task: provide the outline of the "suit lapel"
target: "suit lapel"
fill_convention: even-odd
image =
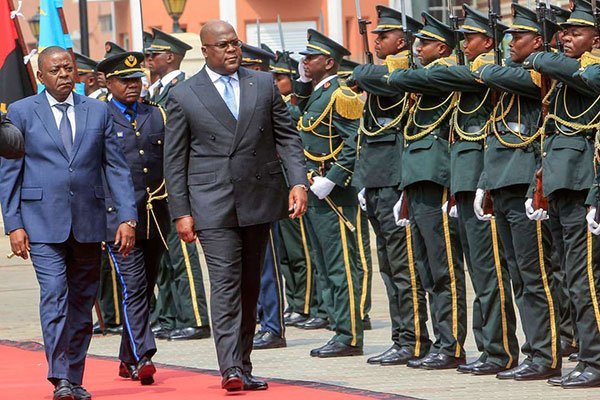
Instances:
[[[232,133],[236,132],[237,121],[233,116],[219,93],[210,79],[204,67],[196,76],[196,84],[191,86],[192,90],[205,107],[208,109],[212,116],[216,119],[226,128]]]
[[[109,103],[109,107],[115,123],[121,126],[126,129],[133,129],[131,123],[125,116],[118,107],[116,107],[112,101],[110,102]]]
[[[70,162],[75,158],[80,147],[84,137],[86,133],[87,119],[88,108],[86,104],[86,100],[84,97],[74,94],[74,106],[76,126],[76,130],[72,152]]]
[[[154,101],[157,103],[160,103],[167,97],[169,92],[172,87],[176,85],[179,81],[184,79],[185,75],[183,72],[176,77],[165,85],[161,93],[155,97]]]
[[[240,90],[240,94],[238,120],[234,140],[230,149],[230,154],[233,153],[241,140],[253,116],[256,104],[258,88],[256,78],[249,73],[244,68],[240,68],[238,71]]]
[[[34,110],[34,111],[40,120],[45,130],[54,142],[62,155],[69,161],[69,158],[61,138],[60,133],[56,125],[54,115],[47,100],[45,91],[41,91],[43,92],[38,95],[36,102],[41,105]]]

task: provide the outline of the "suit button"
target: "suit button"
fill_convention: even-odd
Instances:
[[[161,139],[160,141],[159,139],[157,142],[158,145],[161,145],[162,143]]]
[[[253,156],[256,156],[257,155],[256,151],[254,151],[252,152]]]
[[[135,135],[137,136],[135,137],[140,137],[141,135],[142,134],[138,131],[136,131]]]
[[[107,210],[107,212],[112,212],[116,210],[112,207],[108,207]]]
[[[261,179],[261,175],[260,174],[256,174],[256,179],[259,180]]]
[[[213,135],[211,135],[210,138],[210,140],[214,140],[212,141],[216,140],[216,137]]]
[[[70,196],[74,196],[74,192],[73,191],[69,191]]]
[[[545,152],[543,152],[542,156],[545,157],[546,157],[547,153]]]
[[[73,168],[69,168],[69,172],[73,172],[74,171]]]
[[[139,152],[140,155],[144,155],[144,150],[140,149]]]
[[[262,127],[259,128],[260,132],[264,132],[264,128]]]
[[[148,173],[149,172],[148,168],[144,167],[143,170],[144,173]]]

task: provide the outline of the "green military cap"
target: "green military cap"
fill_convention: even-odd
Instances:
[[[571,13],[569,17],[565,22],[561,23],[561,27],[576,26],[584,26],[595,27],[596,25],[595,17],[592,12],[592,3],[584,0],[571,0]],[[598,7],[600,7],[600,3],[597,2]]]
[[[151,45],[153,41],[154,37],[153,37],[152,33],[151,33],[144,31],[143,32],[143,48],[144,52],[147,52],[147,50]]]
[[[451,48],[454,48],[456,44],[455,35],[453,29],[435,18],[430,14],[423,11],[422,16],[424,24],[423,28],[416,33],[415,36],[424,40],[434,40],[443,42]]]
[[[258,64],[263,64],[268,67],[270,60],[274,60],[276,58],[274,53],[244,43],[242,46],[242,60],[241,65],[246,66]]]
[[[347,59],[343,59],[340,64],[339,70],[338,70],[337,74],[340,76],[346,76],[350,75],[357,66],[361,64],[358,63]]]
[[[130,78],[140,78],[146,75],[140,65],[144,60],[144,54],[137,52],[124,52],[105,59],[98,64],[98,71],[104,73],[107,79],[113,76],[125,79]]]
[[[465,19],[463,24],[457,31],[464,34],[482,33],[490,37],[494,36],[487,14],[485,15],[471,7],[463,3],[463,7]],[[498,21],[498,29],[501,33],[508,29],[508,27]]]
[[[392,8],[377,4],[376,9],[378,16],[378,22],[376,28],[371,32],[376,33],[394,30],[396,29],[403,30],[404,28],[402,24],[402,13]],[[406,17],[407,29],[412,32],[416,32],[424,26],[420,22],[407,15]]]
[[[153,40],[151,44],[147,49],[148,52],[157,52],[157,53],[169,51],[178,55],[185,56],[186,52],[192,48],[191,46],[181,40],[158,29],[152,27],[153,35]]]
[[[276,56],[276,52],[271,49],[267,44],[263,43],[261,43],[260,46],[261,49],[270,53]]]
[[[333,58],[336,62],[340,63],[343,57],[352,54],[346,48],[319,32],[313,29],[308,29],[308,43],[305,50],[300,52],[301,55],[325,55]]]
[[[564,22],[570,17],[571,13],[570,11],[561,7],[554,5],[550,5],[552,12],[553,15],[557,24],[560,24]]]
[[[521,33],[530,32],[542,35],[542,27],[538,20],[537,13],[521,5],[513,3],[511,4],[512,8],[513,23],[504,33]]]
[[[79,53],[74,52],[77,68],[79,74],[90,73],[96,72],[97,68],[98,62],[94,60]]]
[[[293,75],[297,74],[298,66],[299,62],[295,60],[288,56],[286,61],[283,53],[279,51],[276,51],[276,60],[271,60],[270,65],[270,71],[274,73],[283,74]],[[291,71],[289,70],[291,66]]]
[[[118,54],[126,52],[126,50],[115,43],[110,41],[106,41],[108,42],[105,42],[105,53],[104,57],[105,59]]]

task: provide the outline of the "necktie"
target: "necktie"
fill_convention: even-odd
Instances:
[[[69,119],[67,115],[67,111],[70,105],[66,103],[59,103],[54,105],[56,108],[62,112],[62,117],[59,126],[59,130],[63,144],[64,145],[68,155],[70,156],[71,154],[73,143],[73,138],[71,125]]]
[[[127,107],[124,112],[129,118],[129,120],[132,124],[135,130],[136,128],[137,130],[136,125],[135,114],[134,110],[130,107]]]
[[[163,87],[162,80],[159,80],[157,85],[153,93],[153,98],[156,99],[159,97],[161,90]]]
[[[224,84],[223,99],[236,120],[238,119],[238,110],[234,93],[233,86],[231,82],[232,77],[228,76],[223,76],[220,78]]]

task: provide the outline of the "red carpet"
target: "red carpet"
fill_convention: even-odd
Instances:
[[[125,399],[161,400],[190,399],[206,400],[232,398],[270,400],[310,400],[314,399],[333,400],[400,399],[408,399],[405,397],[308,382],[275,380],[269,380],[269,390],[260,392],[239,392],[228,394],[220,388],[220,377],[215,372],[167,366],[159,366],[155,385],[141,387],[139,383],[117,377],[118,360],[90,356],[87,360],[84,386],[92,393],[93,399],[104,399],[108,400]],[[38,343],[21,343],[0,341],[0,399],[22,400],[51,399],[51,384],[46,380],[47,366],[44,353]]]

